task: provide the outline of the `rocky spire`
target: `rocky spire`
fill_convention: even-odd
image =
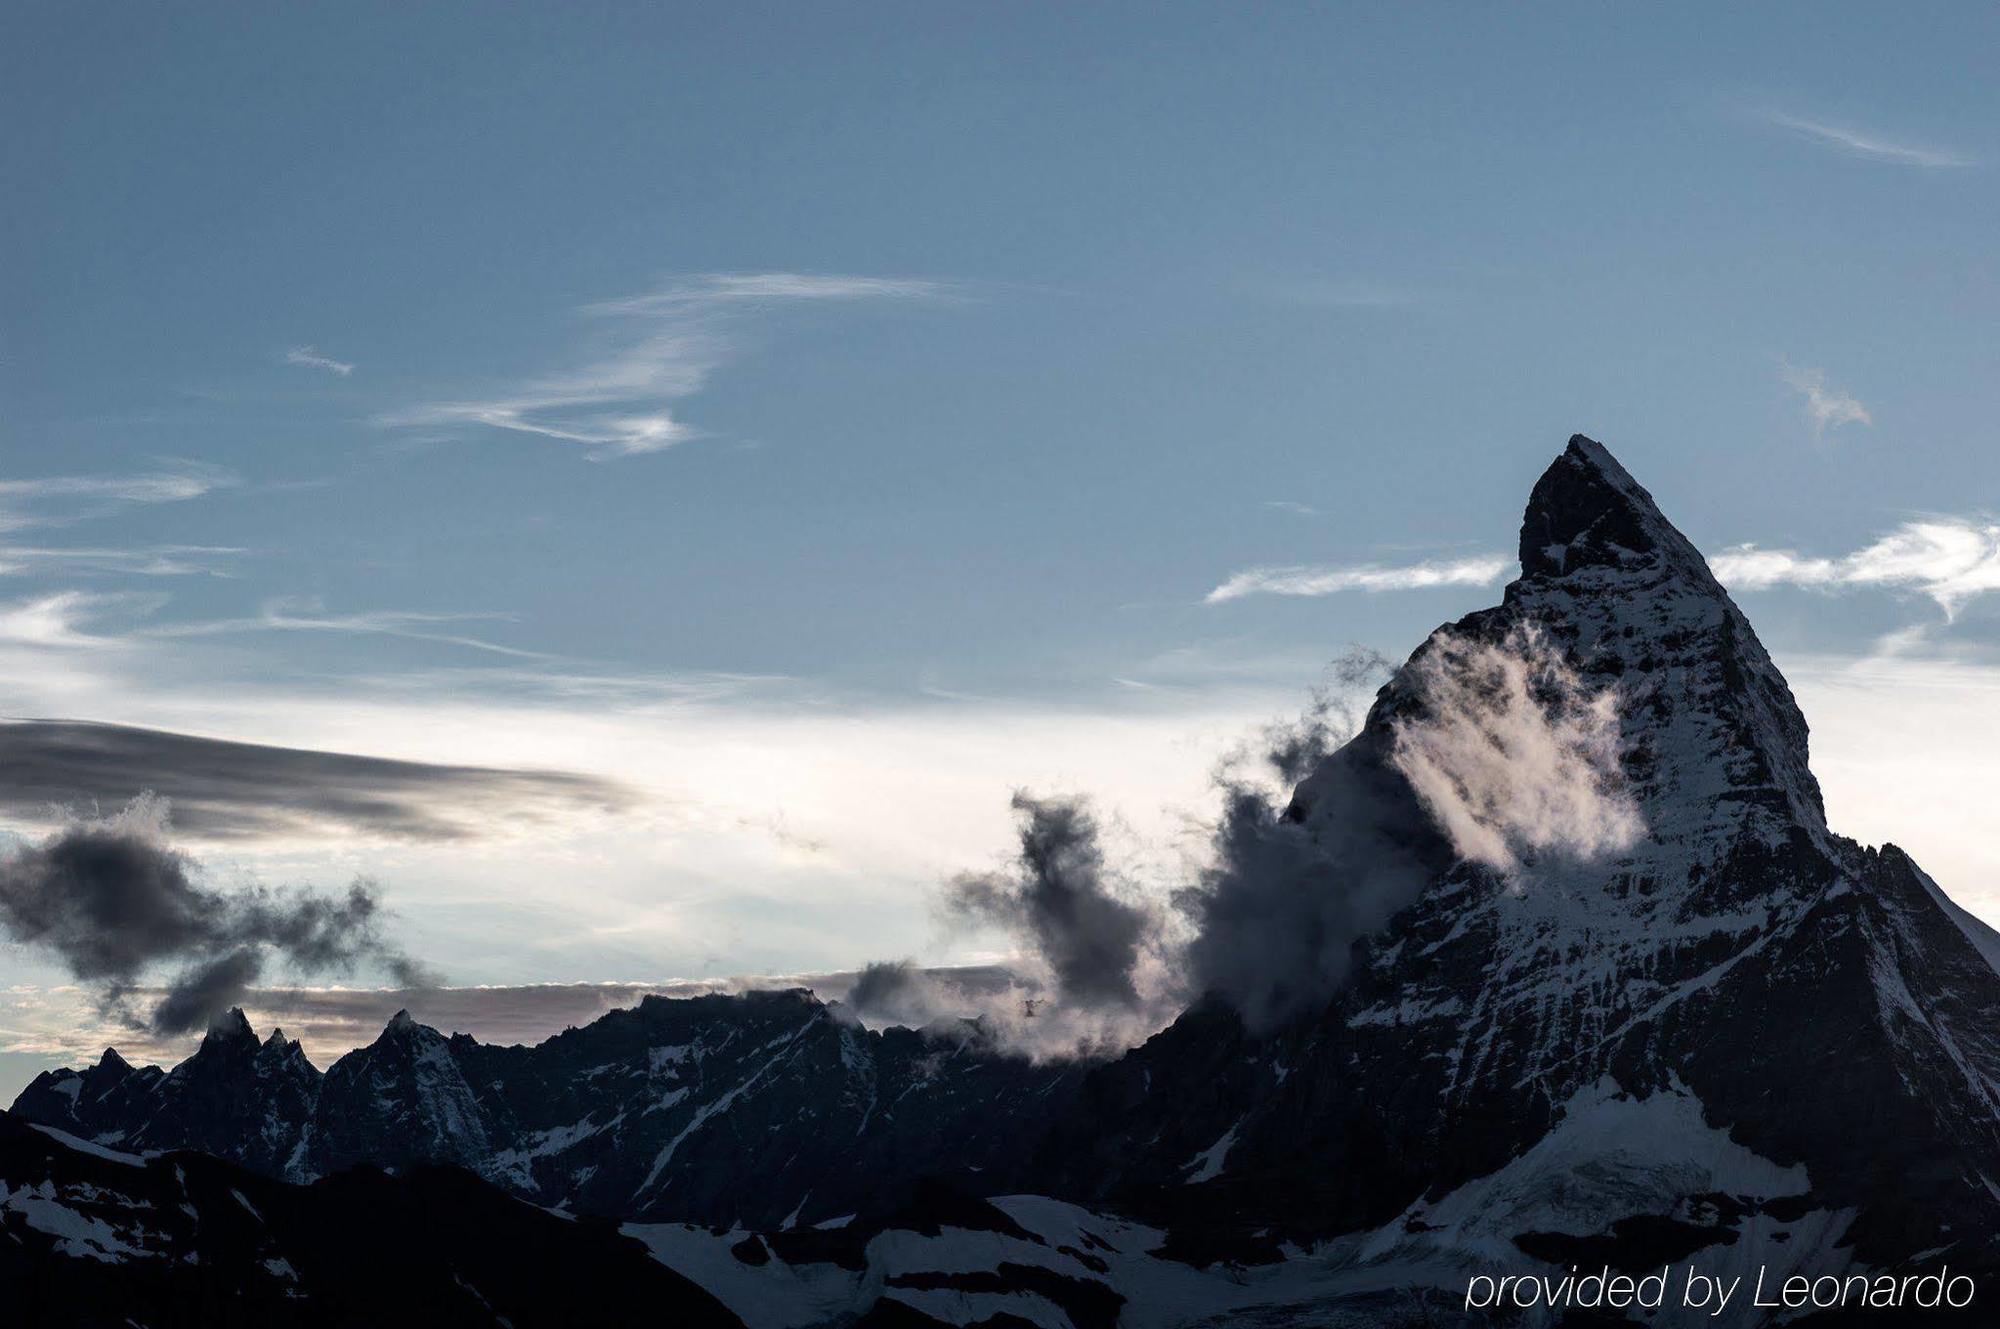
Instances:
[[[1571,437],[1563,453],[1548,467],[1531,492],[1520,535],[1520,558],[1524,576],[1559,576],[1586,566],[1629,567],[1645,562],[1668,561],[1712,584],[1700,554],[1661,512],[1649,492],[1639,485],[1603,445],[1580,434]]]
[[[256,1036],[243,1010],[237,1007],[220,1016],[212,1023],[204,1037],[201,1047],[205,1052],[211,1048],[222,1049],[245,1043],[254,1048],[257,1044]]]
[[[1822,795],[1809,768],[1808,727],[1785,681],[1738,606],[1715,579],[1701,554],[1603,444],[1576,434],[1535,485],[1524,514],[1520,541],[1523,576],[1507,590],[1506,604],[1489,626],[1534,625],[1558,638],[1593,680],[1620,687],[1626,743],[1641,797],[1654,803],[1658,828],[1737,821],[1731,809],[1763,808],[1762,834],[1779,835],[1790,826],[1816,837],[1825,835]]]

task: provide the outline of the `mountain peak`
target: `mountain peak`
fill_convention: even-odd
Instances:
[[[407,1040],[421,1031],[424,1027],[418,1024],[406,1009],[399,1009],[385,1026],[382,1038],[387,1039]]]
[[[113,1047],[106,1047],[97,1065],[97,1069],[101,1071],[125,1071],[130,1069],[129,1065]]]
[[[1523,519],[1519,554],[1524,575],[1562,576],[1583,567],[1621,568],[1666,559],[1706,571],[1699,553],[1664,516],[1651,496],[1601,443],[1577,433],[1535,484]]]
[[[247,1042],[254,1045],[256,1041],[255,1034],[242,1009],[237,1007],[216,1018],[205,1035],[202,1046],[206,1048],[212,1045],[221,1046]]]

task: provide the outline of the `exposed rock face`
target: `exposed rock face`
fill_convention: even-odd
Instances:
[[[107,1048],[94,1066],[84,1070],[63,1069],[39,1075],[17,1098],[12,1111],[25,1119],[50,1125],[87,1140],[107,1135],[119,1138],[147,1113],[163,1073],[158,1067],[132,1068],[115,1049]]]
[[[209,1030],[196,1053],[167,1074],[154,1067],[134,1070],[112,1049],[88,1072],[58,1071],[39,1076],[13,1105],[16,1115],[59,1128],[85,1139],[140,1150],[190,1149],[214,1154],[275,1175],[294,1165],[319,1088],[320,1074],[305,1058],[297,1042],[276,1031],[261,1045],[240,1011],[233,1011]]]
[[[1984,1178],[1999,1177],[2000,937],[1953,906],[1898,849],[1868,850],[1830,832],[1807,760],[1807,724],[1749,624],[1686,540],[1601,445],[1578,436],[1536,486],[1522,527],[1522,574],[1498,605],[1440,629],[1379,694],[1362,733],[1298,786],[1291,813],[1309,830],[1345,809],[1322,798],[1360,770],[1393,787],[1406,728],[1426,723],[1428,667],[1539,641],[1584,691],[1551,707],[1615,700],[1615,768],[1596,792],[1635,814],[1642,831],[1620,847],[1525,849],[1511,872],[1452,855],[1387,929],[1359,948],[1351,980],[1329,1007],[1260,1037],[1227,1009],[1203,1006],[1118,1063],[1098,1070],[1043,1156],[1056,1188],[1221,1228],[1274,1221],[1304,1237],[1399,1225],[1413,1247],[1465,1241],[1466,1233],[1432,1213],[1475,1179],[1496,1175],[1544,1141],[1582,1133],[1607,1103],[1673,1101],[1763,1160],[1803,1170],[1791,1202],[1820,1217],[1866,1266],[1894,1267],[1922,1251],[1968,1266],[1992,1266],[2000,1208]],[[1570,1174],[1488,1233],[1511,1241],[1539,1225],[1606,1234],[1623,1217],[1680,1213],[1735,1184],[1725,1170],[1682,1155],[1684,1137],[1638,1133],[1591,1154],[1577,1146]],[[1718,1223],[1708,1237],[1735,1244],[1741,1223]],[[1772,1197],[1738,1194],[1737,1217]]]
[[[297,1174],[324,1175],[365,1162],[389,1168],[421,1163],[448,1163],[478,1169],[495,1151],[495,1131],[467,1080],[451,1043],[436,1030],[417,1024],[406,1012],[398,1012],[375,1042],[340,1058],[328,1071],[317,1103],[311,1105],[307,1144]]]
[[[675,1000],[651,998],[533,1048],[488,1048],[454,1039],[468,1077],[487,1097],[491,1118],[507,1123],[508,1148],[492,1157],[487,1174],[528,1194],[559,1199],[587,1212],[771,1225],[833,1218],[939,1172],[982,1167],[996,1177],[1018,1172],[1047,1116],[1082,1076],[1075,1066],[1040,1066],[992,1051],[974,1026],[870,1032],[801,990]]]
[[[1020,1171],[1040,1130],[1082,1075],[1072,1066],[1038,1066],[991,1051],[975,1026],[870,1032],[802,990],[682,999],[653,998],[533,1047],[489,1047],[463,1035],[447,1037],[399,1012],[373,1044],[343,1056],[321,1079],[290,1044],[258,1044],[239,1011],[222,1021],[194,1056],[170,1073],[126,1071],[131,1087],[113,1094],[114,1071],[54,1072],[37,1079],[16,1103],[16,1114],[119,1148],[201,1150],[300,1182],[362,1164],[393,1168],[424,1164],[461,1165],[535,1202],[586,1213],[770,1226],[828,1218],[894,1194],[922,1177],[974,1167],[995,1177]]]

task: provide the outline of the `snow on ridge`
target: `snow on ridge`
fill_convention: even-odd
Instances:
[[[715,1100],[702,1104],[683,1128],[663,1148],[646,1176],[632,1194],[634,1200],[652,1189],[682,1143],[712,1117],[728,1110],[736,1100],[751,1090],[772,1070],[797,1052],[797,1039],[818,1022],[815,1015],[786,1036],[774,1039],[758,1051],[779,1048],[754,1074],[736,1084]]]
[[[111,1149],[99,1144],[76,1136],[57,1128],[36,1122],[28,1122],[31,1127],[68,1148],[104,1160],[132,1167],[145,1167],[149,1157]]]
[[[1661,1212],[1661,1200],[1717,1192],[1758,1200],[1809,1194],[1811,1180],[1804,1165],[1781,1165],[1733,1141],[1727,1131],[1707,1125],[1701,1100],[1681,1085],[1643,1097],[1628,1096],[1608,1075],[1568,1098],[1556,1125],[1532,1146],[1498,1170],[1464,1184],[1435,1202],[1422,1199],[1374,1233],[1357,1252],[1364,1258],[1381,1258],[1407,1242],[1449,1246],[1491,1259],[1520,1260],[1512,1236],[1528,1231],[1589,1235],[1606,1231],[1613,1222],[1638,1212]],[[1412,1221],[1428,1230],[1411,1233]]]
[[[1244,1119],[1239,1118],[1214,1144],[1194,1156],[1184,1167],[1192,1170],[1183,1184],[1194,1185],[1210,1181],[1220,1175],[1225,1168],[1228,1156],[1236,1141]]]
[[[141,1231],[121,1231],[104,1220],[83,1214],[63,1201],[68,1198],[52,1181],[44,1180],[34,1185],[14,1188],[0,1181],[0,1213],[14,1213],[29,1227],[55,1238],[57,1250],[67,1256],[93,1259],[105,1263],[120,1263],[134,1259],[149,1260],[163,1258],[158,1252],[159,1239]]]
[[[1949,919],[1965,936],[1968,942],[1995,973],[2000,975],[2000,933],[1961,907],[1944,892],[1929,875],[1912,863],[1911,867],[1927,893],[1941,908]]]

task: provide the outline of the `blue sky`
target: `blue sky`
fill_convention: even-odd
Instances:
[[[1971,906],[2000,915],[1967,786],[2000,730],[1993,657],[2000,283],[1992,11],[1825,5],[1516,8],[1123,6],[17,6],[2,18],[0,222],[0,709],[424,760],[551,766],[622,778],[646,791],[643,812],[513,825],[443,847],[325,834],[189,846],[219,876],[327,883],[373,873],[419,946],[468,984],[812,971],[892,953],[966,957],[992,941],[942,933],[921,904],[939,877],[1004,853],[1015,784],[1089,788],[1164,860],[1232,735],[1285,709],[1348,642],[1403,656],[1433,625],[1494,599],[1528,487],[1573,430],[1602,438],[1712,557],[1738,545],[1742,600],[1807,704],[1837,820],[1866,839],[1894,834]],[[0,975],[39,995],[61,974],[13,949]],[[16,1048],[38,1047],[34,995],[1,1020]]]

